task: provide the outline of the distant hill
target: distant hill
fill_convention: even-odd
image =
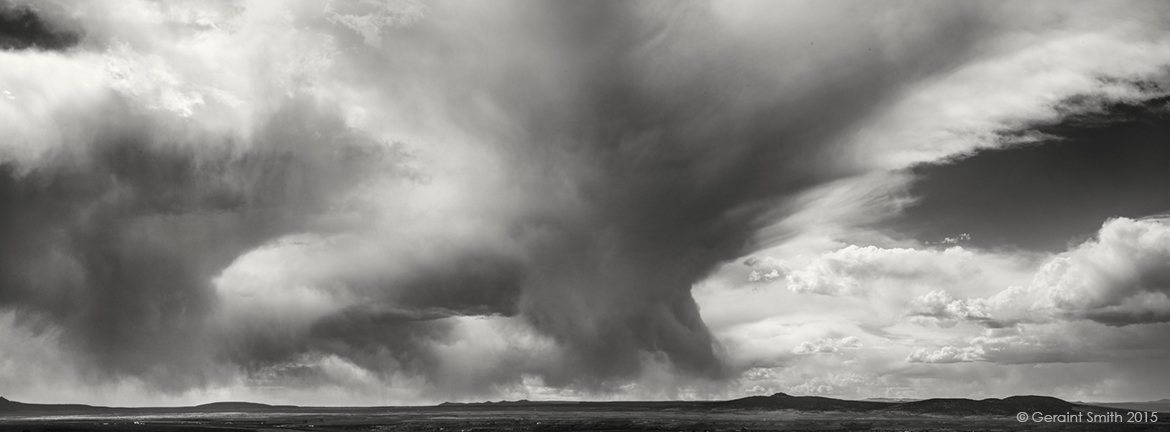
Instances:
[[[17,402],[0,397],[0,415],[8,414],[65,413],[105,413],[131,410],[153,412],[212,412],[235,411],[284,411],[299,408],[291,405],[283,405],[277,406],[258,403],[244,402],[218,402],[189,407],[118,408],[76,404],[33,404]]]
[[[290,405],[271,405],[259,403],[247,402],[216,402],[190,407],[184,407],[183,410],[204,411],[224,411],[247,410],[260,410],[283,409],[292,409],[298,407]]]
[[[1030,412],[1059,413],[1074,412],[1081,406],[1057,398],[1042,396],[1014,396],[1002,399],[991,398],[982,400],[960,399],[932,399],[894,404],[884,409],[888,411],[892,411],[922,414],[941,414],[962,416],[975,415],[1013,415],[1020,412]]]
[[[87,405],[75,404],[31,404],[12,401],[0,396],[0,414],[15,413],[57,412],[68,411],[91,411],[100,410],[104,408]]]
[[[783,393],[777,393],[770,396],[755,396],[726,401],[706,403],[712,408],[723,409],[768,410],[784,410],[788,409],[803,411],[868,411],[890,407],[890,402],[845,400],[814,396],[793,396]]]
[[[771,396],[758,396],[720,402],[708,402],[705,406],[717,409],[776,410],[862,412],[881,412],[962,416],[986,415],[1009,416],[1021,412],[1035,412],[1056,413],[1075,412],[1082,406],[1056,398],[1041,396],[1014,396],[1002,399],[993,398],[980,400],[964,399],[934,399],[903,401],[848,400],[811,396],[793,396],[782,393],[778,393]]]
[[[1106,406],[1118,409],[1133,409],[1114,405],[1074,403],[1047,396],[1014,396],[1002,399],[992,398],[980,400],[949,398],[914,400],[847,400],[815,396],[794,396],[783,393],[777,393],[770,396],[754,396],[724,401],[597,402],[554,402],[510,401],[471,403],[443,403],[437,408],[489,410],[521,410],[580,411],[603,410],[635,411],[639,410],[712,411],[774,411],[791,410],[805,412],[840,412],[885,414],[961,416],[1013,416],[1020,412],[1066,413],[1090,410],[1094,407]]]

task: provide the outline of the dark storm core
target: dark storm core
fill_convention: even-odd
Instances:
[[[13,6],[9,0],[0,0],[0,49],[11,50],[33,49],[54,50],[61,50],[76,45],[81,39],[80,35],[72,31],[54,28],[51,24],[42,19],[35,10],[27,6]]]
[[[197,350],[216,298],[210,280],[239,255],[277,236],[308,229],[330,231],[331,227],[313,218],[325,211],[334,189],[357,183],[376,169],[395,168],[395,154],[377,154],[365,136],[352,134],[338,119],[320,111],[309,101],[294,100],[274,116],[253,152],[237,157],[224,152],[199,153],[171,145],[141,125],[96,132],[97,145],[90,152],[25,172],[0,164],[0,304],[24,313],[21,318],[33,321],[51,319],[63,327],[66,340],[95,367],[96,375],[137,375],[165,390],[183,390],[204,380]],[[332,137],[335,148],[315,145],[314,135]],[[134,118],[122,105],[114,104],[106,109]]]
[[[1167,108],[1168,99],[1162,98],[1139,105],[1111,105],[1098,113],[1072,116],[1057,124],[1037,127],[1036,131],[1059,138],[1002,150],[984,151],[951,163],[921,165],[911,169],[916,179],[909,192],[920,200],[883,226],[923,241],[935,242],[964,233],[971,234],[970,244],[982,247],[1019,248],[1040,251],[1059,252],[1087,240],[1100,228],[1102,221],[1112,217],[1141,217],[1170,210],[1170,112]]]

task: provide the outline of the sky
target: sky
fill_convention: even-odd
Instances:
[[[419,405],[445,401],[726,399],[780,392],[845,398],[1003,397],[1031,393],[1084,401],[1153,401],[1170,395],[1170,160],[1170,4],[1154,1],[935,2],[921,1],[536,2],[232,0],[0,0],[0,338],[0,392],[16,401],[127,406],[186,405],[228,400],[307,405]]]

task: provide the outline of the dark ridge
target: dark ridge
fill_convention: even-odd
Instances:
[[[725,401],[600,402],[540,402],[520,401],[512,402],[448,403],[441,404],[437,408],[483,410],[512,410],[631,411],[646,410],[669,411],[781,411],[788,410],[806,412],[840,412],[859,413],[872,412],[952,416],[1013,416],[1020,412],[1064,413],[1080,411],[1093,406],[1073,403],[1056,398],[1041,396],[1014,396],[1002,399],[935,399],[903,401],[847,400],[816,396],[793,396],[782,393],[777,393],[770,396],[755,396]]]
[[[782,393],[777,393],[770,396],[755,396],[727,401],[711,403],[712,408],[723,409],[768,410],[829,411],[869,411],[889,407],[893,403],[887,402],[845,400],[814,396],[793,396]]]
[[[75,404],[30,404],[12,401],[0,396],[0,415],[8,413],[58,412],[67,411],[91,411],[100,410],[104,408],[87,405]]]
[[[75,404],[35,404],[16,402],[0,397],[0,415],[9,414],[42,413],[60,413],[64,412],[77,413],[101,413],[131,411],[162,412],[212,412],[235,411],[285,411],[300,408],[296,406],[286,405],[274,405],[246,402],[219,402],[187,407],[153,407],[147,408],[109,407]]]
[[[81,39],[80,35],[73,32],[55,28],[40,17],[38,9],[28,6],[21,6],[13,5],[9,0],[0,0],[0,49],[9,50],[25,50],[30,49],[53,50],[63,50],[78,44]]]
[[[252,410],[279,409],[296,408],[295,406],[287,405],[271,405],[259,403],[247,402],[214,402],[190,407],[191,410],[218,411],[229,410]]]
[[[1003,399],[990,398],[981,400],[961,399],[933,399],[897,404],[885,410],[923,414],[931,413],[961,416],[976,415],[1012,415],[1023,412],[1065,413],[1077,411],[1077,407],[1081,406],[1057,398],[1041,396],[1014,396]]]

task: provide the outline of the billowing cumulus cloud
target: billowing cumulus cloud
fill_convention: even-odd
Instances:
[[[1170,252],[1170,224],[1164,219],[1133,220],[1121,218],[1107,222],[1100,231],[1096,240],[1088,242],[1046,264],[1027,289],[1010,291],[993,299],[998,303],[1007,303],[1039,295],[1034,304],[1064,318],[1072,317],[1086,319],[1110,325],[1122,325],[1170,321]]]
[[[846,349],[857,348],[861,346],[861,342],[857,337],[849,336],[838,340],[830,339],[822,339],[815,341],[805,341],[800,343],[797,347],[792,350],[794,354],[836,353],[841,349]]]
[[[956,323],[984,317],[984,307],[963,303],[969,298],[995,299],[1035,258],[964,249],[925,249],[859,228],[908,205],[906,166],[1039,139],[1017,129],[1112,103],[1156,98],[1170,59],[1158,2],[1126,7],[918,3],[628,2],[463,4],[440,2],[176,1],[11,1],[0,2],[0,249],[0,338],[31,353],[0,376],[17,397],[46,398],[67,385],[109,390],[116,401],[200,400],[227,397],[306,403],[394,403],[535,394],[563,397],[696,397],[733,392],[746,371],[797,362],[838,362],[848,373],[775,381],[814,394],[855,394],[864,386],[907,387],[863,372],[904,366],[906,355],[947,360],[956,356],[880,346],[898,336],[883,329],[910,315]],[[1162,234],[1145,221],[1116,220],[1106,226],[1098,242],[1063,255],[1044,268],[1029,294],[1048,298],[1053,319],[1082,319],[1116,325],[1160,320]],[[826,302],[870,297],[875,305],[839,329],[810,326],[779,336],[786,321],[735,322],[720,304],[699,305],[691,287],[728,280],[723,272]],[[1128,265],[1097,275],[1087,262],[1118,254],[1132,255]],[[43,363],[69,371],[53,389],[23,375],[48,377]],[[754,346],[755,337],[783,339],[776,348]],[[777,247],[777,258],[745,258],[767,247]],[[986,316],[1012,320],[990,303]],[[743,289],[727,296],[775,295]]]
[[[1107,221],[1095,239],[1057,256],[1040,266],[1031,285],[1010,287],[988,298],[957,299],[941,291],[932,292],[916,299],[913,318],[931,318],[925,322],[952,326],[961,321],[975,322],[989,328],[981,334],[967,338],[963,347],[947,346],[935,351],[917,349],[907,360],[920,362],[986,361],[1002,363],[1030,363],[1098,361],[1118,357],[1163,356],[1167,354],[1145,352],[1164,343],[1159,333],[1166,323],[1164,274],[1170,266],[1170,255],[1165,254],[1167,225],[1161,217],[1136,220],[1122,218]]]
[[[831,303],[805,305],[850,321],[855,328],[882,337],[860,346],[859,357],[878,369],[907,379],[938,371],[938,380],[961,379],[957,375],[946,377],[942,370],[958,373],[961,363],[972,373],[986,374],[1015,365],[1081,364],[1083,369],[1094,363],[1117,365],[1170,357],[1165,347],[1166,323],[1161,312],[1165,285],[1159,279],[1170,265],[1170,257],[1165,254],[1167,225],[1163,216],[1137,219],[1119,218],[1106,221],[1094,237],[1061,253],[1044,256],[1021,252],[968,250],[964,249],[848,247],[808,260],[785,263],[789,275],[816,275],[825,290],[786,290],[798,296],[828,298]],[[792,354],[839,354],[843,345],[830,337],[797,343]],[[849,299],[861,299],[875,315],[843,314],[833,310],[853,303]],[[815,368],[860,373],[848,364],[819,362]],[[848,394],[879,394],[883,387],[895,392],[897,387],[873,384]],[[879,265],[861,265],[907,254],[917,257]],[[811,366],[788,359],[778,363],[799,370]],[[881,313],[901,314],[900,323],[880,319]],[[1088,390],[1078,385],[1059,390],[1070,394]],[[777,281],[773,284],[804,283],[791,278]],[[758,259],[750,264],[778,261]],[[810,386],[808,394],[818,393]]]
[[[949,363],[979,361],[983,359],[984,355],[980,347],[967,347],[959,348],[952,346],[945,346],[933,351],[923,348],[916,349],[907,357],[906,361],[911,362],[934,363]]]
[[[1083,319],[1113,326],[1167,322],[1167,292],[1170,257],[1168,250],[1170,229],[1164,219],[1132,219],[1120,218],[1106,222],[1099,232],[1097,238],[1052,258],[1040,267],[1029,285],[1010,287],[992,296],[984,298],[958,299],[943,291],[933,291],[916,299],[914,315],[948,321],[964,320],[981,321],[992,327],[1018,322],[1041,322]]]

